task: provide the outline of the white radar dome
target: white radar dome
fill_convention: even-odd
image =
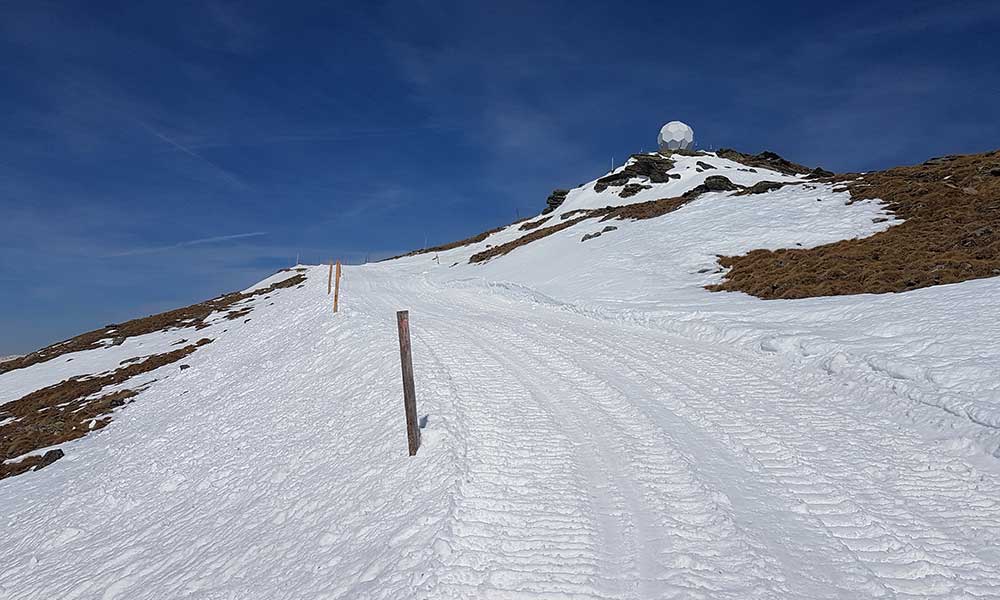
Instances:
[[[663,126],[660,131],[658,137],[658,146],[661,151],[678,150],[688,150],[692,148],[694,139],[694,133],[692,128],[683,122],[677,121],[671,121]]]

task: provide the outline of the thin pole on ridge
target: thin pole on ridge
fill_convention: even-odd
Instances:
[[[328,286],[328,296],[332,291],[332,287],[333,273],[334,265],[332,257],[329,262]]]

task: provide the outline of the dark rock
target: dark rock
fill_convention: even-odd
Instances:
[[[586,234],[581,238],[581,242],[584,242],[588,240],[596,238],[601,236],[603,234],[600,232],[593,232],[595,233]]]
[[[760,194],[769,192],[783,187],[790,184],[770,181],[762,181],[742,190],[739,194],[740,195]]]
[[[702,161],[697,161],[696,164],[699,167],[704,170],[709,170],[716,169],[716,167]]]
[[[646,185],[635,183],[630,183],[625,185],[621,191],[619,192],[619,196],[623,198],[627,198],[635,195],[641,191],[645,189],[651,189],[652,185]]]
[[[733,183],[725,176],[716,175],[714,176],[709,176],[702,185],[709,191],[731,191],[739,189],[737,185]]]
[[[765,151],[755,155],[750,155],[739,152],[733,149],[723,148],[716,153],[719,157],[738,162],[749,167],[755,167],[769,169],[782,173],[792,175],[802,173],[808,173],[814,170],[808,167],[788,161],[776,153],[769,151]]]
[[[634,178],[644,178],[653,183],[665,183],[672,177],[666,173],[675,166],[673,161],[660,155],[636,154],[631,156],[631,162],[619,172],[608,175],[597,180],[594,189],[599,193],[612,186],[623,186]]]
[[[615,226],[608,225],[603,228],[601,233],[604,233],[617,230],[618,228]]]
[[[179,364],[179,369],[182,370],[182,371],[187,369],[190,368],[190,365],[185,364],[181,364],[180,366]]]
[[[673,150],[665,151],[661,151],[661,154],[665,154],[667,155],[674,154],[691,157],[705,156],[709,155],[706,152],[697,150],[683,149],[675,149]]]
[[[682,194],[681,198],[690,201],[707,192],[730,191],[741,189],[740,187],[733,183],[728,178],[717,175],[706,178],[705,182],[693,188]]]
[[[835,175],[833,172],[823,169],[820,167],[815,167],[807,176],[807,178],[818,178],[831,177]]]
[[[54,449],[46,452],[32,470],[37,471],[53,463],[64,456],[64,452],[60,449]]]
[[[546,201],[548,207],[542,211],[542,214],[546,214],[558,208],[565,200],[570,190],[560,189],[555,189],[548,197]]]

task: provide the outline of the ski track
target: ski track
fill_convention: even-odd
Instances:
[[[675,513],[678,506],[697,505],[727,523],[720,538],[731,542],[742,533],[723,509],[729,498],[702,482],[709,499],[685,500],[673,490],[639,496],[634,487],[645,485],[659,463],[674,465],[687,463],[664,445],[650,450],[650,440],[668,441],[670,430],[643,426],[652,414],[662,418],[666,409],[673,409],[666,423],[681,418],[717,438],[752,477],[772,483],[769,493],[786,514],[780,518],[799,521],[791,527],[808,530],[807,543],[796,550],[809,555],[821,549],[827,556],[786,574],[802,589],[793,595],[778,566],[763,550],[767,541],[747,535],[731,548],[707,553],[728,558],[705,569],[733,576],[733,588],[678,587],[678,597],[747,597],[786,597],[995,597],[1000,571],[992,542],[1000,532],[996,479],[946,454],[929,451],[927,441],[888,422],[872,423],[869,416],[851,414],[852,401],[828,382],[821,389],[829,393],[826,404],[776,378],[760,358],[722,352],[706,345],[692,352],[690,341],[677,342],[651,331],[599,325],[563,315],[571,324],[524,317],[524,311],[483,315],[482,298],[473,294],[477,319],[463,331],[478,331],[490,341],[483,350],[507,365],[509,373],[536,384],[532,393],[557,412],[564,431],[579,439],[578,459],[592,486],[606,502],[595,511],[606,518],[612,504],[620,522],[608,528],[611,547],[622,544],[624,535],[645,555],[632,557],[623,574],[637,573],[634,587],[619,585],[619,597],[648,597],[652,589],[668,596],[669,578],[651,575],[650,562],[664,552],[636,537],[659,525],[647,515]],[[634,388],[625,393],[607,384],[628,372]],[[663,500],[658,511],[642,505],[636,496]],[[454,294],[442,319],[455,320]],[[693,474],[674,472],[665,478],[674,484]],[[628,473],[627,477],[610,478],[611,468]],[[639,402],[653,391],[659,403]],[[716,575],[706,580],[717,586],[726,578]],[[872,454],[884,460],[881,464],[864,461]],[[631,511],[631,519],[622,518],[621,506]],[[746,567],[732,564],[742,553]],[[711,547],[705,538],[699,540],[702,551]],[[643,468],[629,472],[630,460]],[[713,503],[711,492],[727,500]],[[546,330],[544,338],[532,334],[538,329]],[[501,324],[518,323],[516,330]]]
[[[844,548],[849,559],[861,567],[853,576],[865,585],[855,591],[870,596],[884,595],[901,596],[911,592],[918,597],[953,594],[956,582],[978,579],[988,584],[996,584],[995,564],[986,565],[960,543],[974,546],[986,542],[978,532],[996,525],[980,518],[962,521],[952,507],[960,506],[968,483],[950,475],[950,469],[933,464],[933,456],[913,450],[906,458],[930,462],[925,473],[893,464],[877,467],[831,462],[826,444],[841,445],[857,458],[866,454],[845,432],[858,433],[859,421],[845,424],[842,416],[803,401],[789,416],[773,410],[775,401],[785,403],[788,391],[740,371],[738,378],[728,377],[717,356],[699,369],[695,358],[708,361],[710,356],[686,356],[682,361],[695,369],[666,371],[668,377],[645,367],[663,361],[645,362],[634,353],[619,355],[615,362],[624,369],[636,364],[635,376],[646,381],[659,381],[661,394],[677,397],[664,403],[725,440],[734,454],[744,456],[747,468],[771,481],[793,501],[790,509],[807,515]],[[877,483],[896,477],[893,489],[904,503],[896,506]],[[717,383],[707,384],[703,380],[684,376],[684,372],[717,373]],[[928,502],[927,491],[946,491],[944,496]],[[670,346],[669,353],[674,360],[685,354],[683,350]],[[878,447],[885,438],[874,435],[865,441]],[[890,459],[900,455],[900,447],[885,448]],[[936,519],[927,519],[920,512],[933,507]],[[946,533],[930,522],[951,522]],[[906,535],[911,530],[922,530],[919,538]],[[916,482],[904,481],[902,475],[915,475]],[[758,398],[770,398],[771,404],[760,403]],[[722,390],[740,390],[730,396]],[[866,434],[877,434],[869,428]]]
[[[553,599],[1000,598],[1000,480],[890,415],[873,412],[866,392],[813,372],[794,370],[771,357],[670,335],[648,327],[607,322],[538,302],[530,295],[485,293],[474,285],[438,287],[421,277],[345,268],[341,313],[331,314],[322,269],[313,269],[306,288],[275,295],[298,302],[254,309],[255,335],[219,339],[190,357],[192,369],[155,384],[103,431],[86,438],[58,465],[24,477],[25,489],[0,481],[6,521],[0,553],[0,598],[546,598]],[[423,417],[423,446],[415,459],[405,456],[393,312],[411,310],[419,414]],[[117,476],[94,481],[87,461],[96,461]]]

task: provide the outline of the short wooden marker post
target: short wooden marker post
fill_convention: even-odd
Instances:
[[[341,274],[341,264],[339,260],[336,263],[335,285],[334,292],[334,313],[338,312],[339,294],[339,290]]]
[[[404,398],[404,404],[407,432],[409,455],[412,456],[416,454],[420,444],[420,430],[418,424],[413,373],[408,315],[408,311],[397,311],[397,317]]]
[[[328,287],[328,295],[332,292],[332,288],[333,273],[334,265],[332,258],[329,263]]]

